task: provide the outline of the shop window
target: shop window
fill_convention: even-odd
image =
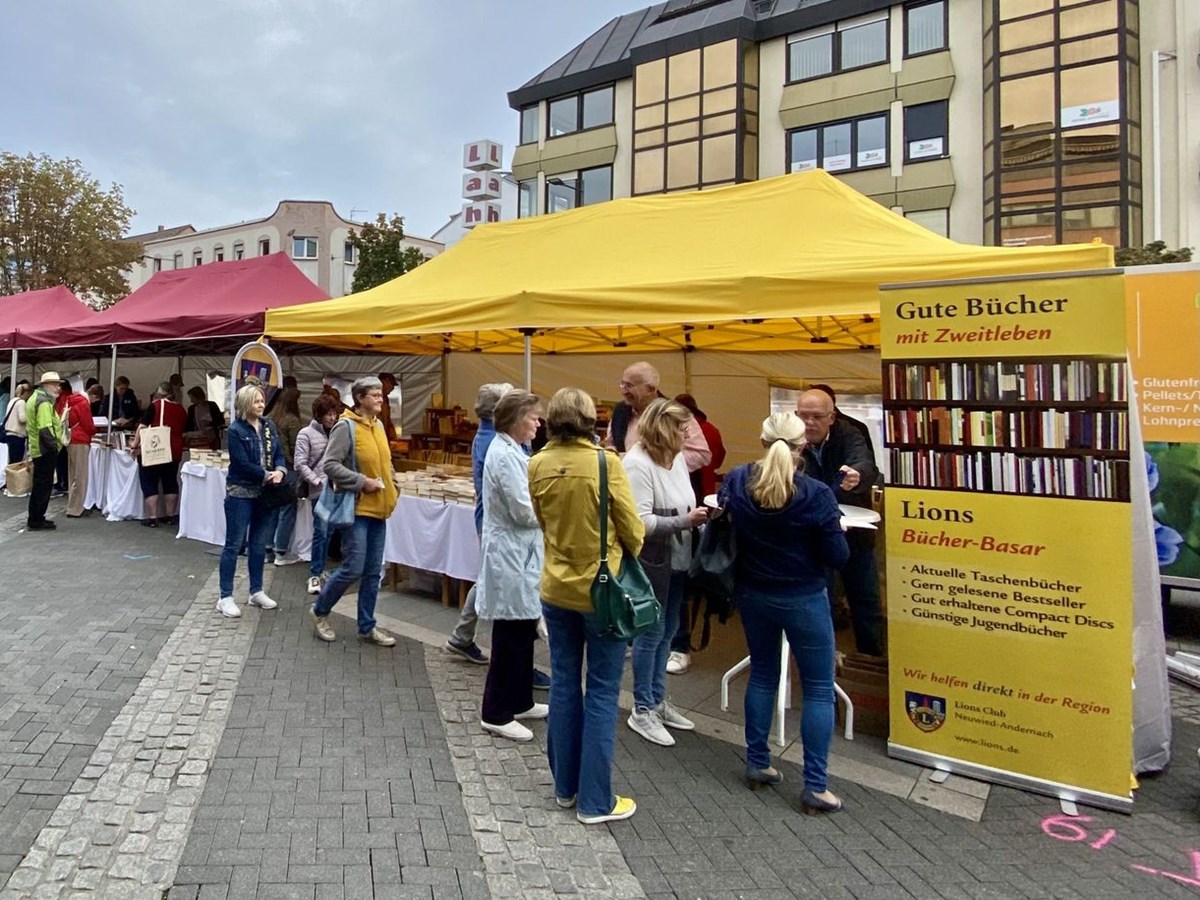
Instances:
[[[318,251],[317,248],[317,239],[314,237],[293,237],[293,248],[292,255],[294,259],[316,259]]]
[[[886,11],[789,36],[788,41],[788,81],[793,82],[806,80],[886,62],[888,58],[888,13]]]
[[[943,100],[935,102],[904,107],[904,120],[905,162],[915,162],[928,159],[942,158],[949,155],[948,134],[948,101]]]
[[[537,179],[518,182],[518,218],[528,218],[537,214],[536,205]]]
[[[539,104],[534,104],[520,109],[520,144],[536,143],[539,136],[538,122]]]
[[[913,56],[946,49],[947,19],[947,5],[945,0],[933,0],[935,1],[907,7],[905,11],[905,56]]]
[[[822,168],[829,172],[850,171],[877,167],[888,164],[888,119],[886,115],[879,115],[796,130],[789,132],[788,159],[789,171],[796,172]]]
[[[553,138],[586,129],[612,124],[614,114],[614,89],[612,85],[551,100],[548,107],[548,137]]]

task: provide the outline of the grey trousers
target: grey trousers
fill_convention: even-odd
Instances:
[[[457,624],[451,634],[449,642],[455,646],[466,647],[474,643],[477,629],[478,617],[476,610],[476,586],[472,585],[468,592]]]

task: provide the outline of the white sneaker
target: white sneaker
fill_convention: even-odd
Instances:
[[[664,700],[657,711],[664,726],[680,730],[690,731],[695,729],[695,723],[680,713],[668,700]]]
[[[481,721],[481,727],[486,731],[511,740],[521,742],[530,742],[534,736],[531,730],[515,720],[504,725],[496,725]]]
[[[666,673],[677,675],[686,673],[690,666],[690,654],[685,652],[671,651],[666,666]]]
[[[307,586],[307,593],[311,595],[319,594],[322,586],[322,579],[318,576],[312,576],[308,579]]]
[[[264,610],[271,610],[277,608],[277,603],[262,591],[258,591],[251,594],[249,598],[249,605],[256,606]]]
[[[548,704],[534,703],[530,709],[520,713],[515,714],[514,718],[518,720],[529,719],[546,719],[548,716],[549,708]]]
[[[663,746],[672,746],[676,743],[674,738],[665,728],[656,710],[639,707],[629,715],[627,723],[630,728],[650,742]]]
[[[274,565],[279,567],[291,565],[300,562],[299,556],[283,555],[277,555],[274,561]]]
[[[231,618],[237,618],[241,616],[241,611],[231,596],[220,597],[217,602],[216,609],[223,616]]]

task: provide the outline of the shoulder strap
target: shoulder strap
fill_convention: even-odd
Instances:
[[[2,427],[5,430],[7,430],[8,423],[19,399],[18,397],[11,399],[7,408]]]
[[[598,453],[599,463],[599,506],[600,528],[600,561],[602,566],[607,565],[607,531],[608,509],[607,463],[604,449],[599,449]]]

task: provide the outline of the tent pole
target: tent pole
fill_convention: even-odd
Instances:
[[[15,395],[15,390],[17,382],[18,350],[14,345],[11,352],[11,359],[10,366],[11,370],[10,385],[10,396]]]
[[[448,407],[449,403],[449,350],[444,348],[441,359],[441,383],[442,407]]]
[[[693,394],[691,352],[693,348],[688,344],[683,351],[684,381],[684,389],[686,393]]]
[[[524,387],[526,391],[532,392],[532,362],[531,347],[532,329],[522,329],[524,350]]]
[[[112,433],[114,413],[113,400],[113,396],[115,389],[115,373],[117,358],[117,344],[112,344],[110,371],[110,376],[108,386],[108,420],[107,441],[110,447],[112,446]]]

